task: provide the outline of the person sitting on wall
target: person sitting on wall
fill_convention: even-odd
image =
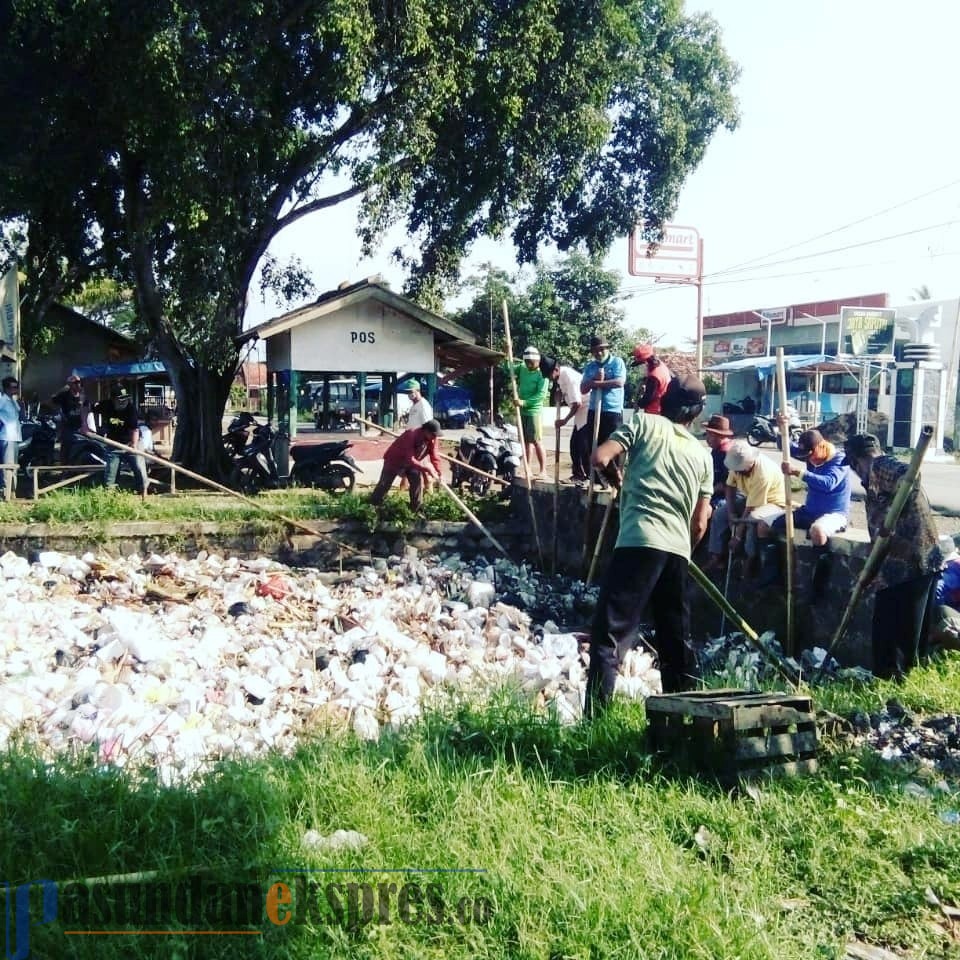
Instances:
[[[849,519],[852,486],[850,469],[845,463],[845,454],[824,438],[818,429],[810,429],[799,435],[796,445],[796,458],[806,461],[806,468],[798,468],[787,462],[781,462],[781,469],[785,477],[798,476],[808,486],[805,504],[793,511],[794,528],[808,531],[808,536],[819,555],[815,563],[812,583],[813,599],[820,599],[827,582],[832,556],[826,548],[830,537],[846,529]],[[786,526],[785,510],[759,523],[757,532],[760,540],[768,540],[772,531],[784,531]],[[770,553],[768,568],[771,573],[771,582],[779,573],[777,546],[774,542],[761,545],[761,550]]]
[[[784,477],[778,464],[764,456],[745,440],[736,440],[731,443],[724,462],[729,472],[725,489],[725,501],[717,506],[713,518],[713,524],[729,526],[737,520],[760,521],[783,512],[785,501]],[[730,538],[731,549],[736,550],[743,542],[747,556],[752,563],[758,554],[755,528],[752,522],[745,538],[741,523]],[[764,555],[760,554],[761,577],[769,572],[764,568]],[[743,496],[742,507],[738,499],[738,493]]]
[[[420,507],[422,502],[424,477],[440,477],[442,468],[437,453],[437,443],[440,432],[439,422],[430,419],[421,427],[406,431],[394,440],[385,452],[383,470],[369,501],[376,506],[381,505],[396,476],[405,476],[409,484],[410,507],[415,513]],[[422,462],[425,457],[429,460],[429,465]]]
[[[90,408],[84,392],[81,378],[72,372],[67,379],[65,387],[52,396],[52,402],[58,407],[60,415],[58,426],[59,454],[61,465],[68,464],[74,435],[88,433],[87,421]]]
[[[728,418],[715,413],[704,426],[706,444],[710,448],[713,467],[713,492],[710,503],[713,514],[710,521],[708,547],[709,557],[704,567],[704,572],[721,571],[725,568],[730,529],[729,518],[726,508],[717,515],[717,508],[725,503],[728,470],[724,461],[733,441],[733,432]],[[743,495],[738,493],[738,509],[742,510]]]

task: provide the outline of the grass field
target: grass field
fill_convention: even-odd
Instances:
[[[514,693],[504,692],[480,708],[451,702],[408,729],[370,745],[330,731],[307,736],[296,755],[225,765],[199,784],[170,790],[78,757],[49,766],[19,751],[4,756],[0,773],[0,876],[13,885],[43,878],[59,883],[59,918],[43,925],[40,887],[31,896],[31,957],[118,957],[449,958],[778,958],[842,958],[846,942],[856,938],[911,958],[959,956],[960,932],[930,900],[931,891],[945,904],[960,904],[960,828],[941,817],[960,808],[958,783],[935,785],[940,777],[894,767],[872,754],[825,743],[821,773],[807,778],[761,782],[756,790],[731,792],[659,769],[645,750],[643,706],[619,706],[596,724],[565,727],[534,711]],[[878,708],[893,694],[912,709],[957,711],[960,704],[960,659],[914,671],[905,685],[837,686],[816,697],[816,704],[840,712]],[[145,916],[146,897],[174,896],[194,877],[201,894],[199,917]],[[303,843],[307,830],[328,836],[338,829],[359,831],[367,840],[359,850],[326,851]],[[237,884],[250,884],[251,914],[237,916],[227,894]],[[265,911],[270,889],[278,880],[288,883],[291,903],[277,887],[273,923]],[[65,887],[66,882],[135,873],[124,882]],[[917,797],[907,783],[930,786],[929,795]],[[66,930],[106,930],[95,936]]]

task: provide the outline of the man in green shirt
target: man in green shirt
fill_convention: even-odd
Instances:
[[[536,455],[540,474],[545,474],[545,456],[542,441],[542,419],[541,412],[549,392],[549,382],[542,374],[540,368],[540,353],[536,347],[529,346],[524,350],[522,362],[513,364],[512,371],[517,383],[518,400],[528,464],[531,464],[532,454]]]
[[[696,376],[690,375],[672,380],[661,401],[661,415],[636,415],[630,424],[621,425],[595,452],[592,464],[605,471],[622,452],[628,455],[621,493],[619,533],[592,625],[585,712],[589,718],[605,707],[613,695],[620,659],[635,644],[640,624],[649,605],[655,630],[663,692],[675,692],[688,686],[684,670],[684,649],[689,630],[689,609],[686,590],[690,552],[706,531],[713,488],[713,469],[710,454],[686,428],[702,413],[706,388]]]

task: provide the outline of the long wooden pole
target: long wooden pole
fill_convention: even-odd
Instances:
[[[752,646],[776,669],[780,676],[796,688],[800,685],[795,674],[783,660],[765,646],[760,637],[750,626],[716,587],[705,573],[691,561],[688,566],[689,573],[711,599],[740,630]]]
[[[584,545],[582,565],[584,576],[588,571],[588,564],[591,554],[591,547],[590,538],[594,500],[594,489],[598,475],[593,460],[599,445],[599,426],[602,403],[602,393],[597,387],[591,391],[590,400],[594,407],[594,420],[591,452],[584,535]],[[598,372],[599,378],[603,379],[603,368],[601,364]]]
[[[925,425],[922,430],[907,470],[900,479],[896,491],[885,516],[880,533],[874,542],[870,553],[851,595],[846,608],[821,664],[814,676],[814,681],[820,677],[833,651],[847,630],[855,609],[868,585],[874,577],[882,562],[889,547],[889,542],[904,507],[917,481],[922,460],[933,436],[933,426]]]
[[[306,524],[270,509],[261,503],[220,483],[170,461],[103,436],[97,435],[96,440],[134,456],[142,456],[148,461],[170,469],[223,493],[227,494],[281,521],[314,537],[322,537],[353,553],[362,553],[370,551],[360,551],[312,528]]]
[[[437,451],[439,458],[459,467],[463,468],[489,480],[508,487],[512,485],[510,481],[498,476],[489,473],[448,455],[440,451]],[[384,426],[354,415],[354,420],[393,437],[399,437],[402,433],[389,429]]]
[[[502,309],[505,327],[505,336],[510,380],[516,415],[519,440],[521,446],[522,458],[527,486],[529,510],[541,569],[545,569],[544,556],[538,528],[535,506],[533,499],[533,484],[531,479],[523,429],[521,410],[519,403],[519,394],[513,366],[514,362],[508,307],[505,298],[502,302]]]
[[[486,537],[505,557],[509,558],[509,554],[506,550],[470,509],[467,505],[441,477],[439,483],[444,492],[457,504],[470,520],[473,524],[477,526]]]
[[[593,583],[595,574],[599,563],[599,559],[602,553],[602,549],[610,519],[616,499],[616,491],[611,491],[603,516],[586,579],[586,584],[589,585]]]
[[[553,574],[557,574],[558,562],[559,513],[560,467],[561,428],[558,423],[555,427],[555,457],[554,476],[552,545],[551,556],[551,570]]]
[[[792,489],[791,474],[785,473],[784,479],[785,523],[785,577],[786,599],[786,635],[784,649],[787,656],[794,656],[794,596],[793,592],[794,572],[794,524],[792,504]],[[789,472],[791,459],[790,448],[789,419],[787,413],[787,397],[784,355],[784,347],[778,346],[776,350],[776,364],[779,398],[779,420],[782,460]]]

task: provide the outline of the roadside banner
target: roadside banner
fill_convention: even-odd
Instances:
[[[20,313],[18,275],[15,264],[0,278],[0,375],[19,377],[20,333]]]
[[[840,334],[837,354],[862,358],[892,360],[894,355],[894,344],[897,313],[895,309],[845,306],[840,309]]]

